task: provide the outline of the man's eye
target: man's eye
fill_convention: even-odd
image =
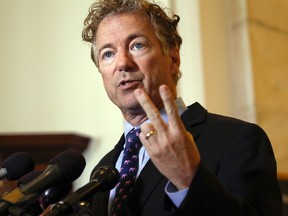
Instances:
[[[108,51],[104,53],[103,56],[104,60],[106,58],[111,58],[113,55],[114,54],[110,51]]]
[[[144,45],[140,43],[135,43],[137,44],[134,44],[133,48],[137,49],[141,49],[145,46]]]

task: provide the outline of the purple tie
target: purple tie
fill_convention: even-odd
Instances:
[[[120,170],[120,180],[116,187],[115,199],[114,200],[112,211],[112,216],[118,216],[122,215],[123,207],[125,204],[132,189],[136,176],[138,169],[138,154],[140,149],[142,145],[139,139],[140,129],[133,129],[127,134],[126,139],[126,146],[124,150],[123,158],[122,163]]]

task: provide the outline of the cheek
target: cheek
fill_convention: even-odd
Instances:
[[[113,85],[111,79],[110,79],[106,76],[102,76],[103,85],[106,93],[107,95],[110,99],[110,100],[114,101],[115,95],[115,91],[113,87]]]
[[[110,79],[110,82],[113,76],[113,74],[111,68],[107,67],[105,67],[101,66],[103,67],[99,67],[99,72],[101,76],[104,83],[109,82]]]
[[[110,77],[108,73],[100,73],[102,78],[103,84],[106,90],[106,92],[109,88],[109,86],[111,86],[112,77]]]
[[[151,57],[142,63],[142,70],[145,71],[151,75],[152,76],[156,76],[160,73],[159,72],[161,73],[161,70],[167,66],[165,66],[166,62],[164,61],[162,61],[162,59],[157,58],[157,55],[155,58],[151,58]]]
[[[170,74],[171,68],[169,66],[169,62],[164,59],[160,60],[162,59],[157,60],[153,59],[149,64],[146,71],[150,74],[151,78],[151,79],[155,80],[167,79]]]

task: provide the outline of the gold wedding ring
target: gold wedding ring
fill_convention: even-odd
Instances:
[[[145,139],[147,140],[153,135],[157,133],[157,131],[156,130],[152,130],[146,134]]]

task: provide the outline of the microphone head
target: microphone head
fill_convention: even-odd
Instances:
[[[119,181],[120,177],[120,175],[118,171],[115,167],[111,166],[102,166],[94,171],[91,176],[91,180],[98,181],[96,182],[101,182],[102,186],[100,191],[105,191],[113,189]]]
[[[72,190],[73,186],[72,182],[61,182],[61,183],[53,185],[51,187],[47,189],[40,195],[39,200],[43,206],[44,205],[45,205],[45,209],[48,205],[53,204],[59,201],[67,195]],[[35,170],[25,175],[17,181],[17,187],[20,188],[24,187],[26,185],[33,180],[39,176],[44,172],[40,170]]]
[[[51,187],[45,190],[40,196],[39,201],[43,209],[47,208],[50,204],[54,204],[58,202],[65,197],[72,191],[73,187],[73,186],[72,182],[64,182],[57,185]]]
[[[72,182],[61,182],[61,183],[53,185],[44,191],[35,202],[36,203],[30,203],[30,205],[26,206],[29,210],[30,213],[33,213],[33,215],[38,215],[42,213],[49,205],[54,204],[58,202],[63,198],[68,195],[69,192],[71,192],[73,187]],[[20,188],[24,187],[30,182],[39,176],[44,172],[40,170],[35,170],[25,175],[17,181],[17,187]]]
[[[71,182],[77,179],[82,173],[86,165],[86,161],[84,157],[80,152],[73,150],[69,150],[62,153],[61,153],[52,159],[49,163],[49,164],[53,165],[54,163],[59,168],[61,172],[63,177],[62,181]]]
[[[7,176],[6,177],[9,181],[13,180],[17,180],[27,173],[35,169],[35,164],[34,160],[31,155],[27,152],[19,152],[17,153],[16,153],[7,158],[3,163],[2,168],[5,168],[7,172]]]
[[[50,163],[42,174],[21,188],[21,193],[26,195],[34,193],[41,193],[45,190],[51,186],[58,184],[62,182],[71,182],[78,178],[82,173],[86,164],[85,159],[79,151],[66,151],[58,155],[50,161]]]

